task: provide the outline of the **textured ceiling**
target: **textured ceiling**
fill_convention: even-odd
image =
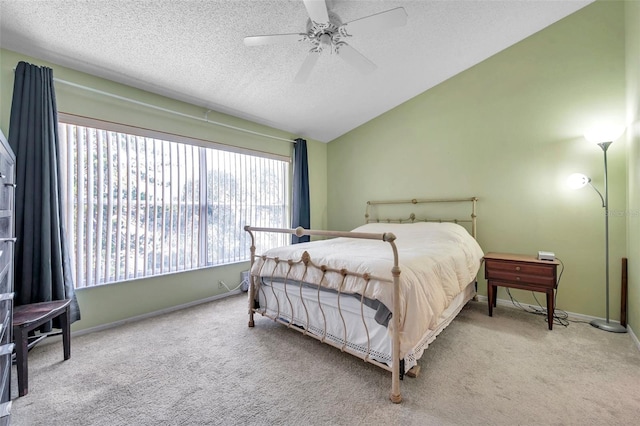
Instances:
[[[0,47],[173,98],[277,128],[299,136],[328,142],[587,5],[594,0],[482,0],[362,1],[328,0],[329,8],[346,22],[398,7],[405,7],[408,17],[406,26],[350,39],[349,44],[379,66],[372,74],[362,75],[335,54],[324,51],[306,83],[297,85],[293,80],[309,50],[308,42],[250,47],[244,45],[243,36],[305,32],[308,15],[302,0],[249,1],[245,0],[50,0],[46,1],[0,0]]]

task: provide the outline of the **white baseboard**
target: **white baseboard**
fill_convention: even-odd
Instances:
[[[192,307],[242,293],[240,289],[203,299],[198,300],[184,304],[174,306],[144,314],[128,318],[110,323],[73,332],[72,336],[79,336],[120,326],[128,323],[137,321]],[[596,317],[564,311],[571,318],[586,321],[590,321],[594,319],[603,319]],[[628,334],[640,352],[640,341],[630,326],[627,326]],[[502,299],[497,299],[496,304],[502,306],[516,308],[510,300]],[[42,345],[52,343],[62,339],[60,335],[53,339],[46,339],[41,343]],[[519,303],[523,306],[532,309],[539,309],[539,306],[522,303]],[[478,300],[486,303],[488,299],[482,295],[477,295]]]
[[[605,320],[601,318],[582,314],[565,311],[562,312],[566,312],[569,318],[589,322],[595,319]],[[635,344],[638,350],[640,351],[640,341],[629,325],[627,327],[628,333]],[[502,299],[497,299],[495,304],[502,306],[517,308],[510,300]],[[531,309],[540,309],[540,306],[536,305],[532,305],[520,302],[519,302],[521,306]],[[477,295],[479,301],[487,302],[488,300],[487,296],[481,295]],[[609,321],[619,323],[619,321],[611,320]]]
[[[640,341],[630,326],[627,327],[628,331],[628,332],[632,339],[639,351],[640,351]]]
[[[110,323],[71,332],[71,336],[75,337],[124,325],[125,324],[142,320],[165,314],[221,299],[242,293],[242,291],[238,289],[232,291],[183,304],[174,306],[124,319]],[[43,341],[37,345],[45,345],[58,342],[62,340],[60,333],[56,331],[55,335],[43,340]]]
[[[235,290],[218,295],[186,303],[139,315],[114,322],[72,332],[72,336],[79,336],[90,333],[104,330],[130,323],[184,309],[221,299],[241,293],[240,289]]]

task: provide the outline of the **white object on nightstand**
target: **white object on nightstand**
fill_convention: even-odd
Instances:
[[[542,251],[538,251],[538,260],[551,261],[555,260],[555,254],[552,252]]]

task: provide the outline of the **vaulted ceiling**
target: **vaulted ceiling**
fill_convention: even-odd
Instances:
[[[327,0],[328,10],[344,23],[399,7],[403,7],[407,17],[405,26],[373,30],[343,38],[349,45],[377,66],[371,73],[363,74],[330,49],[323,50],[304,84],[293,81],[312,46],[309,40],[246,47],[244,36],[307,32],[308,10],[303,0],[112,0],[52,0],[46,1],[0,0],[0,47],[111,80],[286,131],[298,136],[328,142],[580,9],[594,0],[433,0],[407,1],[373,0],[363,1]]]

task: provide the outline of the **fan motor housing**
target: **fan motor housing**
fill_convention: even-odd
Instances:
[[[339,43],[338,37],[340,37],[339,28],[342,24],[340,17],[334,12],[328,11],[329,22],[325,23],[317,23],[308,18],[307,23],[307,35],[317,48],[328,48],[326,36],[329,36],[333,45]]]

